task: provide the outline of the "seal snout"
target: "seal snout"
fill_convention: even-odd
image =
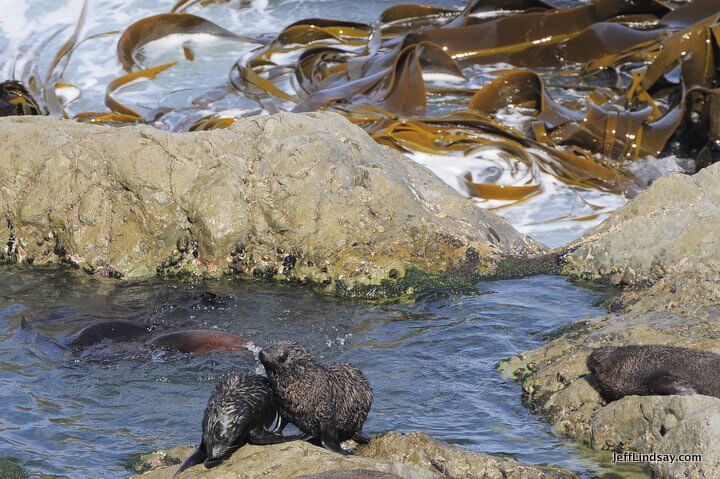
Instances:
[[[281,341],[280,343],[276,343],[260,351],[258,355],[260,362],[268,370],[275,370],[282,365],[287,362],[290,352],[288,348]]]

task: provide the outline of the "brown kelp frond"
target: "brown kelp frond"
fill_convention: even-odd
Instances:
[[[49,67],[44,81],[43,96],[46,107],[50,114],[57,114],[65,116],[64,104],[58,99],[56,92],[56,87],[60,80],[74,48],[78,42],[81,31],[84,24],[87,12],[88,4],[87,0],[84,0],[83,4],[75,29],[69,38],[65,41],[57,52]]]
[[[206,34],[245,42],[253,42],[248,38],[234,33],[212,22],[201,17],[185,13],[166,13],[144,18],[127,27],[123,32],[117,44],[117,56],[125,71],[131,71],[134,67],[138,66],[135,57],[135,52],[148,43],[173,34]]]
[[[472,2],[462,11],[412,4],[393,6],[381,14],[377,25],[343,25],[311,20],[291,25],[266,46],[234,66],[245,82],[234,83],[240,92],[251,98],[272,98],[294,111],[329,109],[340,112],[372,134],[379,142],[402,150],[445,154],[493,149],[535,171],[549,172],[568,183],[610,190],[625,190],[633,185],[624,168],[628,161],[664,153],[671,139],[679,139],[691,154],[702,150],[703,143],[716,139],[719,122],[709,112],[719,107],[716,92],[718,85],[717,59],[720,4],[711,0],[699,0],[673,11],[666,3],[656,1],[599,0],[577,8],[561,9],[539,1],[495,0],[488,2]],[[519,68],[496,72],[496,78],[473,92],[464,109],[457,99],[444,104],[458,106],[455,111],[440,117],[428,116],[430,95],[468,93],[467,87],[427,88],[427,75],[442,75],[462,78],[467,67],[504,63]],[[522,185],[477,184],[469,174],[462,178],[470,193],[478,197],[518,201],[537,193],[542,186],[532,174]],[[513,107],[533,112],[523,131],[514,130],[493,119],[496,112]],[[569,76],[584,95],[571,101],[556,95]],[[613,81],[600,85],[593,79],[600,70],[614,71]],[[274,59],[292,57],[295,64],[283,64]]]

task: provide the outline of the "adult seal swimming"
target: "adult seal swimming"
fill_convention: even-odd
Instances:
[[[228,458],[235,451],[246,444],[262,445],[279,443],[299,439],[299,436],[284,436],[276,432],[279,421],[279,410],[277,401],[269,380],[265,377],[250,373],[235,373],[218,383],[207,404],[202,423],[202,437],[199,447],[179,468],[175,476],[191,466],[202,463],[208,468],[215,467]]]
[[[204,354],[225,351],[238,352],[252,357],[251,351],[247,348],[249,341],[235,334],[217,330],[184,330],[186,331],[172,332],[159,335],[148,341],[147,345],[152,348],[156,348],[183,353]]]
[[[260,352],[259,358],[266,371],[280,402],[283,417],[295,425],[303,432],[327,449],[343,454],[349,454],[339,445],[343,441],[352,439],[365,444],[370,438],[361,432],[371,406],[373,397],[372,389],[361,371],[357,368],[349,364],[320,365],[304,347],[295,342],[281,341],[273,344]]]
[[[613,401],[629,395],[674,395],[701,394],[720,398],[720,355],[714,353],[679,347],[659,345],[630,345],[617,347],[603,347],[594,350],[587,359],[587,366],[596,379],[602,396],[608,401]]]

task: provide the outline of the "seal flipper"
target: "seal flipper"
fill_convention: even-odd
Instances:
[[[261,430],[253,429],[248,435],[248,443],[255,445],[263,445],[278,444],[302,439],[305,435],[298,435],[286,436],[282,434],[269,431],[263,429]]]
[[[352,435],[352,440],[360,444],[367,444],[371,441],[371,437],[361,431],[359,431]]]
[[[173,478],[177,477],[180,473],[189,468],[196,465],[201,464],[206,460],[207,456],[204,443],[201,443],[199,447],[186,459],[173,476]]]
[[[339,443],[336,431],[322,431],[320,437],[320,441],[323,447],[328,450],[344,455],[352,455],[352,453],[343,449]]]
[[[686,380],[674,375],[666,373],[662,373],[648,377],[645,382],[646,388],[650,394],[667,395],[689,395],[697,393],[692,385],[689,384]]]

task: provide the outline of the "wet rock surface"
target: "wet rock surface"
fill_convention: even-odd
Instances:
[[[720,304],[720,193],[720,164],[714,164],[691,176],[675,173],[660,178],[647,190],[629,202],[596,228],[575,242],[562,249],[562,271],[566,275],[588,279],[601,280],[623,288],[624,292],[616,304],[621,308],[638,312],[661,311],[693,311]]]
[[[402,434],[389,433],[375,438],[368,444],[359,448],[354,456],[343,456],[303,442],[294,442],[269,446],[245,446],[236,451],[231,458],[219,466],[209,470],[200,465],[190,468],[178,477],[187,479],[198,478],[216,479],[233,478],[270,478],[285,479],[301,477],[308,479],[384,479],[398,478],[411,479],[453,478],[462,479],[530,479],[539,478],[556,479],[577,478],[575,474],[565,469],[552,466],[523,464],[513,459],[468,451],[437,441],[422,433]],[[146,479],[158,479],[171,478],[178,467],[157,465],[155,469],[135,477]],[[144,456],[155,463],[158,457],[176,456],[179,461],[183,453],[192,451],[190,447],[173,449]],[[141,470],[144,466],[141,460],[137,466]]]
[[[445,274],[462,277],[490,274],[501,256],[542,252],[543,246],[518,233],[503,220],[476,207],[427,170],[398,153],[375,143],[367,134],[338,115],[329,113],[281,114],[239,120],[231,129],[178,134],[145,127],[109,128],[47,118],[0,118],[0,133],[4,146],[0,154],[0,212],[3,216],[2,262],[41,264],[64,263],[103,277],[139,278],[155,274],[213,276],[232,274],[247,278],[311,282],[345,293],[367,296],[398,295],[417,287],[430,277]]]
[[[668,454],[701,454],[702,461],[678,462],[648,462],[654,477],[671,478],[720,478],[718,438],[720,434],[720,399],[699,395],[626,397],[608,404],[602,399],[586,366],[586,359],[594,347],[639,344],[657,344],[679,346],[720,353],[720,207],[720,165],[713,165],[692,176],[673,174],[662,178],[595,229],[559,252],[563,273],[573,277],[610,283],[618,287],[619,294],[612,302],[623,314],[588,319],[569,326],[540,348],[508,359],[500,364],[501,373],[520,381],[526,405],[549,419],[556,434],[576,438],[599,450]]]

